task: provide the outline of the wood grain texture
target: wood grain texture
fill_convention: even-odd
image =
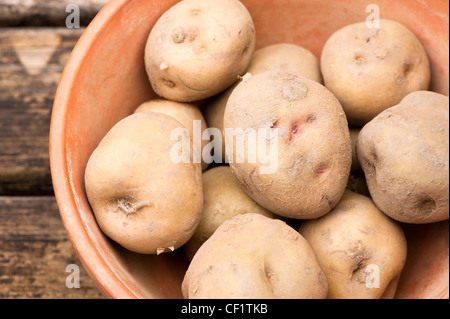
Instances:
[[[87,26],[108,0],[0,0],[0,27],[23,26],[65,26],[67,17],[72,11],[66,12],[66,7],[71,4],[77,5],[80,12],[80,26]]]
[[[48,152],[50,123],[53,100],[62,71],[70,53],[84,29],[50,28],[7,28],[1,30],[0,35],[0,195],[51,195],[53,191],[52,187]]]
[[[0,197],[0,299],[11,298],[102,298],[101,294],[87,274],[77,257],[61,220],[55,198],[50,196],[37,196],[35,197]],[[66,277],[72,273],[65,271],[68,264],[75,264],[79,266],[80,272],[80,288],[66,288]]]

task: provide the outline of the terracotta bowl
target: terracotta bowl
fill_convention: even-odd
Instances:
[[[181,250],[157,256],[142,255],[129,252],[107,238],[98,227],[86,197],[84,186],[84,171],[88,158],[103,137],[114,124],[131,113],[142,102],[155,97],[148,82],[144,68],[144,45],[151,28],[164,11],[175,4],[178,0],[111,0],[101,11],[86,30],[73,51],[63,73],[55,98],[51,125],[50,144],[51,167],[55,192],[62,218],[69,236],[80,259],[100,290],[106,297],[119,298],[182,298],[180,286],[188,263]],[[307,48],[318,56],[327,38],[336,30],[350,23],[365,21],[369,14],[366,10],[367,1],[291,0],[242,0],[254,18],[257,34],[257,47],[282,42],[296,43]],[[397,291],[397,298],[449,298],[449,226],[447,222],[425,225],[404,225],[409,242],[408,260]],[[401,1],[373,0],[380,8],[381,17],[397,20],[411,29],[420,39],[426,48],[431,61],[433,78],[430,90],[448,95],[449,85],[449,15],[449,3],[445,0],[426,1],[418,0]]]

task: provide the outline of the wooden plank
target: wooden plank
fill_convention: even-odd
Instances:
[[[35,197],[0,197],[0,299],[13,298],[102,298],[101,294],[88,275],[77,257],[61,220],[55,198],[50,196],[37,196]],[[66,278],[74,272],[66,272],[66,266],[74,263],[80,269],[79,288],[66,288]]]
[[[77,5],[79,9],[80,26],[87,26],[89,23],[108,0],[26,0],[0,0],[0,27],[25,26],[65,26],[67,17],[74,11],[72,10],[65,11],[68,5]]]
[[[61,73],[71,51],[84,29],[50,28],[35,29],[27,28],[5,28],[0,33],[0,195],[38,195],[45,194],[49,195],[53,193],[51,180],[48,149],[49,144],[48,140],[53,100]]]

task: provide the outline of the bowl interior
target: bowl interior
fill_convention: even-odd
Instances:
[[[163,12],[177,2],[176,0],[112,0],[102,10],[87,29],[75,48],[63,73],[54,104],[50,141],[51,161],[54,187],[63,220],[69,235],[81,260],[101,291],[109,297],[181,298],[181,284],[188,262],[181,250],[158,256],[141,255],[129,252],[105,237],[98,227],[86,197],[84,187],[84,171],[88,158],[101,139],[115,123],[133,112],[140,103],[155,97],[147,78],[144,67],[144,48],[147,37],[153,25]],[[336,30],[348,24],[365,21],[370,13],[366,12],[367,1],[289,0],[242,0],[252,15],[255,23],[257,36],[257,48],[280,42],[294,43],[309,49],[318,57],[327,38]],[[449,227],[448,222],[426,225],[404,225],[410,246],[407,264],[399,285],[397,297],[404,298],[448,297],[448,239]],[[448,33],[448,2],[444,0],[430,1],[402,1],[372,0],[379,6],[381,17],[399,21],[412,30],[424,44],[431,62],[433,79],[430,90],[448,95],[449,84],[448,77],[449,38]]]

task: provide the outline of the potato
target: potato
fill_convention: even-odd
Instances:
[[[380,210],[394,219],[402,222],[418,224],[435,222],[449,219],[449,97],[437,93],[422,91],[418,91],[410,94],[403,99],[400,104],[384,111],[369,123],[361,130],[356,147],[358,158],[364,171],[370,193],[375,203]]]
[[[87,196],[99,226],[106,235],[130,251],[147,254],[157,254],[174,250],[185,244],[193,234],[201,216],[203,202],[201,173],[201,164],[185,163],[174,164],[170,155],[172,146],[177,142],[170,139],[171,130],[182,127],[180,123],[168,115],[152,112],[141,112],[129,116],[117,123],[106,135],[90,156],[85,173],[85,184]]]
[[[348,126],[345,115],[337,99],[323,86],[315,81],[288,73],[265,72],[246,79],[238,85],[229,98],[224,117],[225,130],[232,129],[234,134],[233,143],[226,142],[226,151],[232,170],[241,186],[258,204],[278,215],[290,218],[303,219],[317,218],[329,212],[339,201],[345,189],[351,166],[352,150]],[[266,136],[258,139],[258,143],[251,137],[251,133],[261,129],[265,130]],[[256,161],[249,156],[251,148],[256,147]],[[237,148],[238,139],[244,139],[243,147],[245,155],[241,148]],[[269,162],[259,155],[268,151]]]
[[[197,252],[188,268],[182,284],[182,293],[185,298],[194,299],[208,298],[213,299],[230,298],[234,299],[247,298],[254,299],[281,298],[285,299],[300,298],[324,298],[327,294],[327,282],[310,246],[300,234],[280,220],[272,219],[259,214],[248,213],[236,216],[222,224]]]
[[[256,49],[247,72],[253,75],[259,74],[268,71],[282,71],[297,74],[313,80],[322,83],[322,78],[318,60],[311,52],[304,48],[297,45],[285,43],[270,45],[257,50]],[[236,83],[211,101],[205,108],[205,117],[209,126],[216,128],[223,132],[223,117],[228,99],[234,89],[238,83]],[[222,157],[224,162],[226,161],[225,152],[225,139],[222,139]]]
[[[182,102],[192,102],[210,97],[224,90],[238,80],[238,76],[244,74],[249,64],[255,48],[255,31],[252,19],[246,8],[237,0],[185,0],[176,4],[164,13],[156,23],[149,34],[145,49],[145,66],[149,79],[154,91],[159,95],[167,99]]]
[[[259,74],[268,71],[288,72],[303,76],[317,82],[322,83],[322,78],[318,59],[307,49],[294,44],[284,43],[280,43],[278,44],[270,45],[257,50],[255,52],[247,72],[253,75]]]
[[[328,298],[333,299],[361,299],[393,298],[395,294],[397,285],[406,260],[407,244],[405,236],[400,226],[394,221],[378,210],[370,198],[346,190],[341,202],[328,214],[316,220],[304,221],[300,227],[300,232],[312,247],[329,284]]]
[[[399,103],[403,97],[412,92],[419,90],[427,90],[430,82],[430,64],[426,53],[421,43],[411,31],[399,23],[394,21],[381,19],[379,29],[368,28],[365,23],[352,24],[337,31],[326,42],[321,57],[321,68],[325,85],[340,101],[345,111],[350,124],[356,126],[363,126],[382,111]]]
[[[184,246],[184,250],[188,258],[191,260],[198,249],[214,232],[222,223],[239,214],[252,213],[257,213],[270,218],[274,218],[273,214],[260,206],[249,197],[240,187],[232,173],[229,166],[218,166],[210,169],[203,173],[203,196],[204,202],[202,216],[194,234],[188,242]]]
[[[201,140],[200,151],[210,142],[202,139],[202,133],[207,129],[207,125],[203,115],[198,107],[194,104],[177,102],[168,100],[156,99],[141,104],[135,111],[135,113],[152,111],[153,112],[163,113],[172,117],[178,121],[189,131],[191,140],[194,141],[194,121],[201,121],[200,130],[198,133]],[[202,160],[202,170],[204,171],[208,167],[208,163]]]

